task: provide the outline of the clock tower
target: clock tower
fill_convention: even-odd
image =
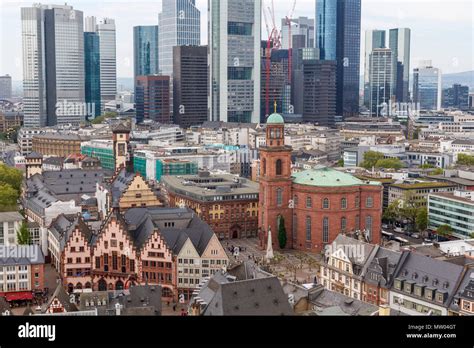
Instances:
[[[128,125],[121,123],[117,124],[119,125],[114,126],[112,130],[113,134],[113,143],[115,163],[115,170],[118,171],[123,168],[125,168],[129,171],[133,172],[133,167],[132,152],[130,146],[130,135],[131,131]]]
[[[292,148],[289,146],[285,146],[284,123],[284,119],[281,115],[274,113],[268,117],[266,131],[266,145],[260,148],[260,166],[259,219],[259,228],[260,248],[267,249],[268,232],[272,233],[271,238],[274,250],[281,249],[279,237],[280,220],[283,219],[286,232],[286,242],[285,249],[292,247],[292,198],[291,160]]]

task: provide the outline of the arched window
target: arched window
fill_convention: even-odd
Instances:
[[[276,162],[276,175],[282,175],[282,160],[280,159],[279,158]]]
[[[372,216],[367,216],[366,219],[365,229],[369,232],[370,235],[372,231],[372,223],[373,221]]]
[[[306,207],[308,208],[312,208],[312,201],[311,197],[307,197],[306,200]]]
[[[277,191],[277,206],[281,207],[283,203],[283,192],[281,188],[278,188]]]
[[[342,217],[341,220],[341,232],[345,233],[344,232],[346,231],[347,227],[347,221],[346,217]]]
[[[330,207],[330,202],[328,198],[325,198],[323,201],[323,209],[329,209]]]
[[[341,201],[341,209],[347,209],[347,200],[346,198],[342,198]]]
[[[266,175],[266,159],[263,159],[262,162],[262,169],[263,175]]]
[[[312,224],[311,217],[307,216],[309,217],[306,217],[306,239],[307,241],[311,241],[311,236]]]
[[[367,197],[366,203],[366,207],[369,208],[373,208],[373,198],[371,197]]]
[[[327,217],[326,216],[323,220],[323,243],[329,243],[329,218]]]

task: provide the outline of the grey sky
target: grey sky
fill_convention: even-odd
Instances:
[[[444,73],[450,73],[474,70],[474,2],[470,0],[362,0],[362,57],[364,42],[364,30],[369,29],[387,29],[395,27],[407,27],[412,29],[412,68],[417,66],[419,60],[432,59],[434,65],[441,68]],[[129,77],[133,76],[133,26],[157,24],[162,0],[74,0],[67,3],[84,12],[84,16],[108,17],[116,19],[117,33],[118,77]],[[32,5],[33,1],[0,0],[0,37],[2,48],[0,54],[0,75],[9,73],[16,80],[22,80],[22,54],[20,8]],[[297,0],[294,17],[303,16],[314,17],[315,0]],[[207,44],[207,0],[196,0],[201,13],[202,29],[201,28],[202,44]],[[275,0],[276,20],[278,26],[290,9],[291,0]],[[61,1],[42,3],[64,3]],[[265,0],[267,4],[271,1]]]

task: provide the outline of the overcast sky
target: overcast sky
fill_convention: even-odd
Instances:
[[[440,67],[444,73],[450,73],[474,70],[474,5],[472,0],[362,0],[362,22],[361,53],[363,57],[365,29],[387,29],[397,27],[412,28],[412,69],[421,60],[432,60],[434,66]],[[117,31],[117,64],[119,77],[133,77],[133,27],[139,25],[151,25],[158,24],[158,14],[161,9],[161,0],[74,0],[67,3],[84,12],[84,16],[108,17],[116,19]],[[9,74],[16,80],[22,80],[22,54],[20,8],[32,5],[33,1],[0,0],[0,75]],[[303,16],[314,17],[315,7],[315,0],[297,0],[294,17]],[[202,44],[207,44],[207,0],[196,0],[201,13],[201,36]],[[288,13],[291,5],[289,0],[275,0],[275,8],[278,26],[280,19]],[[62,1],[42,3],[63,3]],[[271,0],[264,0],[267,4]]]

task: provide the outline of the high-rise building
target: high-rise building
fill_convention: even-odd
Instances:
[[[84,120],[87,112],[85,105],[83,13],[67,5],[42,5],[38,4],[31,7],[21,8],[23,53],[24,97],[24,123],[26,127],[41,127],[69,123],[78,123]]]
[[[315,20],[307,17],[299,17],[291,20],[291,28],[292,44],[292,48],[313,48],[315,43]],[[289,32],[290,28],[285,17],[281,21],[281,41],[283,49],[289,49]],[[297,37],[295,40],[295,36]]]
[[[100,80],[102,111],[103,111],[107,102],[112,101],[116,99],[117,91],[116,43],[116,28],[114,19],[104,18],[97,26],[97,32],[100,38],[100,74],[101,82]]]
[[[442,96],[442,73],[440,69],[433,67],[431,61],[424,61],[426,62],[421,62],[419,67],[414,69],[413,79],[414,77],[413,86],[413,103],[419,104],[420,110],[441,110]]]
[[[7,74],[8,75],[2,76],[0,76],[0,99],[10,99],[12,96],[12,80],[11,76]]]
[[[369,108],[370,102],[370,56],[373,50],[379,48],[386,48],[386,30],[367,30],[365,34],[365,44],[364,81],[364,105]]]
[[[302,49],[294,49],[292,52],[293,59],[292,66],[293,64],[292,83],[292,104],[294,107],[294,114],[299,115],[303,115],[304,93],[300,93],[304,90],[304,62],[308,60],[319,60],[320,56],[319,49],[315,48],[304,48]]]
[[[336,113],[336,61],[309,60],[305,60],[303,64],[304,75],[303,120],[306,122],[316,123],[322,126],[334,126]]]
[[[466,110],[469,109],[469,86],[463,86],[459,84],[455,84],[451,87],[443,90],[443,108],[454,108],[462,110]]]
[[[274,112],[275,104],[277,109],[277,110],[283,114],[290,114],[291,96],[291,85],[289,81],[289,49],[272,50],[269,62],[266,55],[266,47],[262,50],[263,56],[262,54],[261,88],[261,118],[260,122],[264,123],[267,117]],[[267,82],[267,64],[270,64],[270,74],[269,79]],[[269,110],[267,115],[267,84],[268,86],[268,106]],[[266,42],[261,43],[266,46]]]
[[[393,92],[395,96],[395,100],[400,103],[407,103],[409,100],[409,91],[410,67],[411,37],[411,30],[407,28],[390,29],[389,46],[393,53],[394,64],[393,81],[394,85]]]
[[[197,9],[195,0],[162,0],[162,11],[159,15],[159,66],[160,74],[170,76],[171,89],[170,102],[172,103],[171,108],[171,113],[173,113],[173,97],[172,93],[173,89],[173,47],[178,46],[185,46],[189,45],[200,46],[200,28],[201,24],[200,17],[200,11]]]
[[[159,26],[136,26],[134,29],[134,77],[140,76],[155,75],[159,74],[158,44],[159,36]]]
[[[150,120],[164,124],[171,124],[170,107],[170,76],[155,75],[153,76],[137,76],[135,83],[135,92],[136,114],[137,123],[141,123],[146,120]]]
[[[379,48],[373,50],[370,56],[370,64],[369,68],[370,72],[370,113],[372,117],[388,116],[388,105],[392,97],[393,93],[392,89],[393,85],[393,52],[389,49],[383,48]],[[387,114],[383,114],[386,110]]]
[[[260,50],[261,42],[261,22],[262,0],[209,0],[209,70],[210,74],[209,95],[210,119],[214,121],[256,123],[260,122],[261,56]]]
[[[191,126],[200,125],[208,120],[208,109],[207,105],[208,99],[207,93],[208,89],[208,65],[207,46],[176,46],[173,50],[173,55],[174,63],[173,72],[174,80],[173,85],[174,91],[173,95],[174,111],[174,123],[179,125],[183,128],[187,128]]]
[[[100,77],[100,39],[98,34],[94,32],[84,32],[84,50],[85,72],[85,101],[93,111],[93,115],[88,115],[88,119],[90,120],[101,115],[101,100]]]
[[[336,111],[338,116],[349,116],[358,115],[359,111],[360,51],[361,13],[361,0],[316,0],[316,47],[320,49],[320,60],[333,60],[337,61],[337,97]]]

